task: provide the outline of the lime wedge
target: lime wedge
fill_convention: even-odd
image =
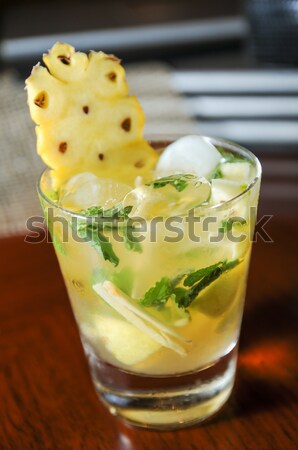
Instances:
[[[222,274],[218,279],[202,292],[192,306],[200,312],[209,316],[215,317],[223,315],[230,307],[238,297],[238,292],[242,290],[241,280],[239,280],[239,271],[235,267],[231,272]]]

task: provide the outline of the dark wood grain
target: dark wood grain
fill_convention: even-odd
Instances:
[[[200,426],[173,432],[154,432],[126,426],[109,414],[98,400],[93,389],[76,327],[56,260],[50,244],[26,244],[22,236],[0,240],[1,260],[0,336],[0,450],[69,450],[247,450],[293,450],[297,448],[295,409],[297,405],[295,378],[297,367],[295,332],[297,305],[297,240],[298,218],[295,214],[288,218],[277,214],[269,223],[267,229],[275,242],[271,244],[258,241],[254,246],[240,347],[240,351],[236,385],[229,402],[217,416]]]

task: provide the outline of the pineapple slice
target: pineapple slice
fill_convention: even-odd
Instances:
[[[47,69],[39,65],[34,67],[30,76],[26,81],[29,107],[32,119],[36,123],[37,151],[43,160],[52,170],[53,179],[57,188],[77,173],[90,172],[100,177],[114,178],[132,185],[137,176],[148,177],[155,165],[157,158],[157,154],[143,137],[143,131],[145,119],[143,111],[136,97],[129,95],[124,70],[117,58],[102,52],[91,52],[87,55],[76,51],[71,45],[57,42],[48,53],[42,57]]]

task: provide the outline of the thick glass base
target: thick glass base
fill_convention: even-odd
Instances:
[[[138,375],[124,371],[102,361],[94,355],[88,344],[85,348],[89,362],[94,383],[100,398],[112,414],[118,416],[127,422],[131,424],[143,427],[159,429],[174,429],[192,425],[206,419],[218,411],[228,399],[233,387],[236,366],[237,350],[233,350],[210,366],[195,372],[175,376],[152,376]]]

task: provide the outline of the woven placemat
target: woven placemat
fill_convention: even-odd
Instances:
[[[26,94],[24,90],[24,84],[19,80],[14,72],[8,71],[0,75],[0,236],[6,236],[25,232],[27,219],[32,216],[40,215],[41,211],[36,192],[36,183],[44,166],[35,150],[35,139],[34,126],[30,118],[26,102]],[[187,113],[183,99],[173,92],[170,85],[170,72],[167,66],[159,63],[149,63],[147,64],[137,64],[129,66],[127,72],[128,81],[131,87],[131,91],[138,96],[146,114],[147,120],[145,131],[147,135],[158,134],[188,134],[198,132],[195,122]]]

